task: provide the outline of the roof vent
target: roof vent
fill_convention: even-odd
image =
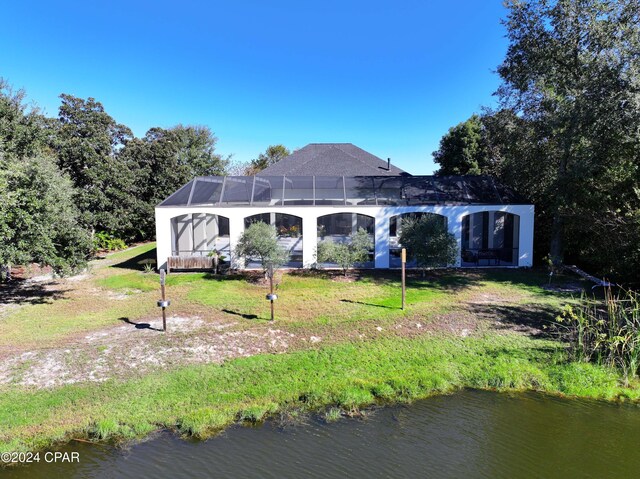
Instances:
[[[390,171],[390,167],[391,163],[390,163],[391,161],[389,157],[387,160],[387,171]]]

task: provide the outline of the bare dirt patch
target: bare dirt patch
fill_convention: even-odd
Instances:
[[[22,352],[5,358],[0,373],[0,384],[14,384],[42,388],[87,381],[102,381],[112,378],[125,378],[137,376],[156,370],[190,364],[219,363],[229,359],[263,353],[279,353],[287,351],[296,339],[295,335],[273,327],[263,326],[248,330],[234,330],[235,322],[215,322],[205,321],[198,317],[168,317],[168,334],[161,333],[162,322],[156,319],[145,322],[123,321],[123,325],[94,332],[87,334],[81,342],[68,347]]]

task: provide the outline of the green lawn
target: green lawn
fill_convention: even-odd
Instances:
[[[624,398],[638,399],[640,392],[636,385],[622,387],[618,372],[591,365],[567,362],[563,344],[539,336],[541,324],[554,318],[562,304],[571,300],[570,296],[553,294],[540,287],[547,279],[543,272],[516,270],[441,271],[424,278],[411,276],[408,282],[407,311],[401,311],[398,272],[364,272],[356,281],[346,282],[326,272],[285,274],[279,282],[275,324],[268,321],[267,286],[259,281],[258,275],[214,276],[204,273],[168,275],[167,293],[172,302],[170,313],[185,316],[196,315],[203,320],[202,328],[190,334],[202,336],[210,326],[226,320],[237,332],[250,334],[273,327],[290,333],[297,338],[322,337],[322,343],[295,342],[285,354],[263,354],[229,360],[221,364],[175,365],[146,375],[102,382],[84,382],[42,390],[16,385],[0,386],[0,451],[32,450],[74,437],[97,440],[140,437],[155,429],[169,428],[184,434],[205,437],[236,421],[258,421],[271,414],[326,409],[335,417],[335,406],[348,413],[375,402],[406,401],[467,387],[506,390],[533,389],[552,393],[613,399]],[[60,298],[37,304],[26,304],[5,314],[0,323],[0,348],[10,353],[42,348],[83,347],[78,335],[122,325],[122,318],[135,322],[157,317],[158,275],[143,272],[141,261],[153,254],[153,245],[143,245],[96,262],[89,278],[64,287]]]
[[[206,365],[153,374],[141,380],[65,386],[54,390],[32,391],[11,388],[4,390],[0,398],[0,451],[38,449],[69,438],[110,439],[138,437],[158,428],[170,428],[184,434],[205,437],[238,420],[256,421],[275,413],[318,409],[334,405],[349,413],[374,402],[407,401],[439,393],[447,393],[459,388],[532,389],[556,393],[614,399],[622,396],[638,400],[640,390],[621,387],[615,372],[590,365],[566,363],[561,350],[556,343],[520,337],[496,335],[461,339],[450,338],[384,339],[369,342],[347,343],[324,348],[279,355],[262,355],[230,361],[222,366]]]

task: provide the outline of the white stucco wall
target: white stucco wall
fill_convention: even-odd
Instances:
[[[354,213],[367,215],[375,218],[375,268],[389,268],[389,220],[394,216],[405,213],[424,212],[439,214],[446,217],[449,230],[456,237],[459,251],[461,246],[462,218],[469,214],[487,211],[499,211],[518,215],[520,219],[518,250],[518,267],[528,267],[532,265],[533,247],[534,205],[466,205],[462,206],[286,206],[262,207],[155,207],[157,250],[157,263],[159,268],[166,268],[167,259],[172,253],[171,242],[172,238],[171,218],[186,214],[202,213],[220,215],[229,218],[230,244],[232,252],[244,229],[244,218],[256,214],[278,212],[290,214],[303,218],[303,263],[305,267],[311,266],[315,261],[317,242],[316,219],[321,216],[338,213]],[[232,263],[237,267],[243,267],[241,260],[231,257]],[[458,256],[456,267],[460,265],[460,253]]]

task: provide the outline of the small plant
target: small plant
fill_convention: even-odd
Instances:
[[[300,236],[300,230],[299,226],[295,225],[293,225],[289,227],[282,225],[277,228],[278,236],[281,237],[289,237],[296,238]]]
[[[103,231],[95,233],[93,241],[93,247],[94,251],[115,251],[122,250],[126,248],[126,243],[122,239],[115,237],[113,234]]]
[[[549,280],[548,284],[550,287],[552,280],[552,279],[556,271],[556,266],[552,260],[551,256],[547,255],[543,260],[543,262],[549,272]]]
[[[4,265],[0,265],[0,282],[6,282],[11,280],[12,279],[11,274],[11,265],[7,264],[2,264]]]
[[[221,252],[215,249],[214,249],[207,255],[213,259],[213,270],[214,274],[218,274],[219,264],[220,262],[225,260],[226,258]]]
[[[300,236],[300,231],[298,226],[296,225],[292,225],[289,229],[289,235],[294,238],[296,238]]]
[[[333,407],[333,408],[328,409],[324,414],[324,418],[327,423],[335,422],[341,419],[342,417],[342,413],[341,409]]]
[[[151,273],[155,271],[155,266],[156,262],[153,258],[148,258],[143,260],[138,263],[139,264],[143,266],[143,272],[146,274]]]

